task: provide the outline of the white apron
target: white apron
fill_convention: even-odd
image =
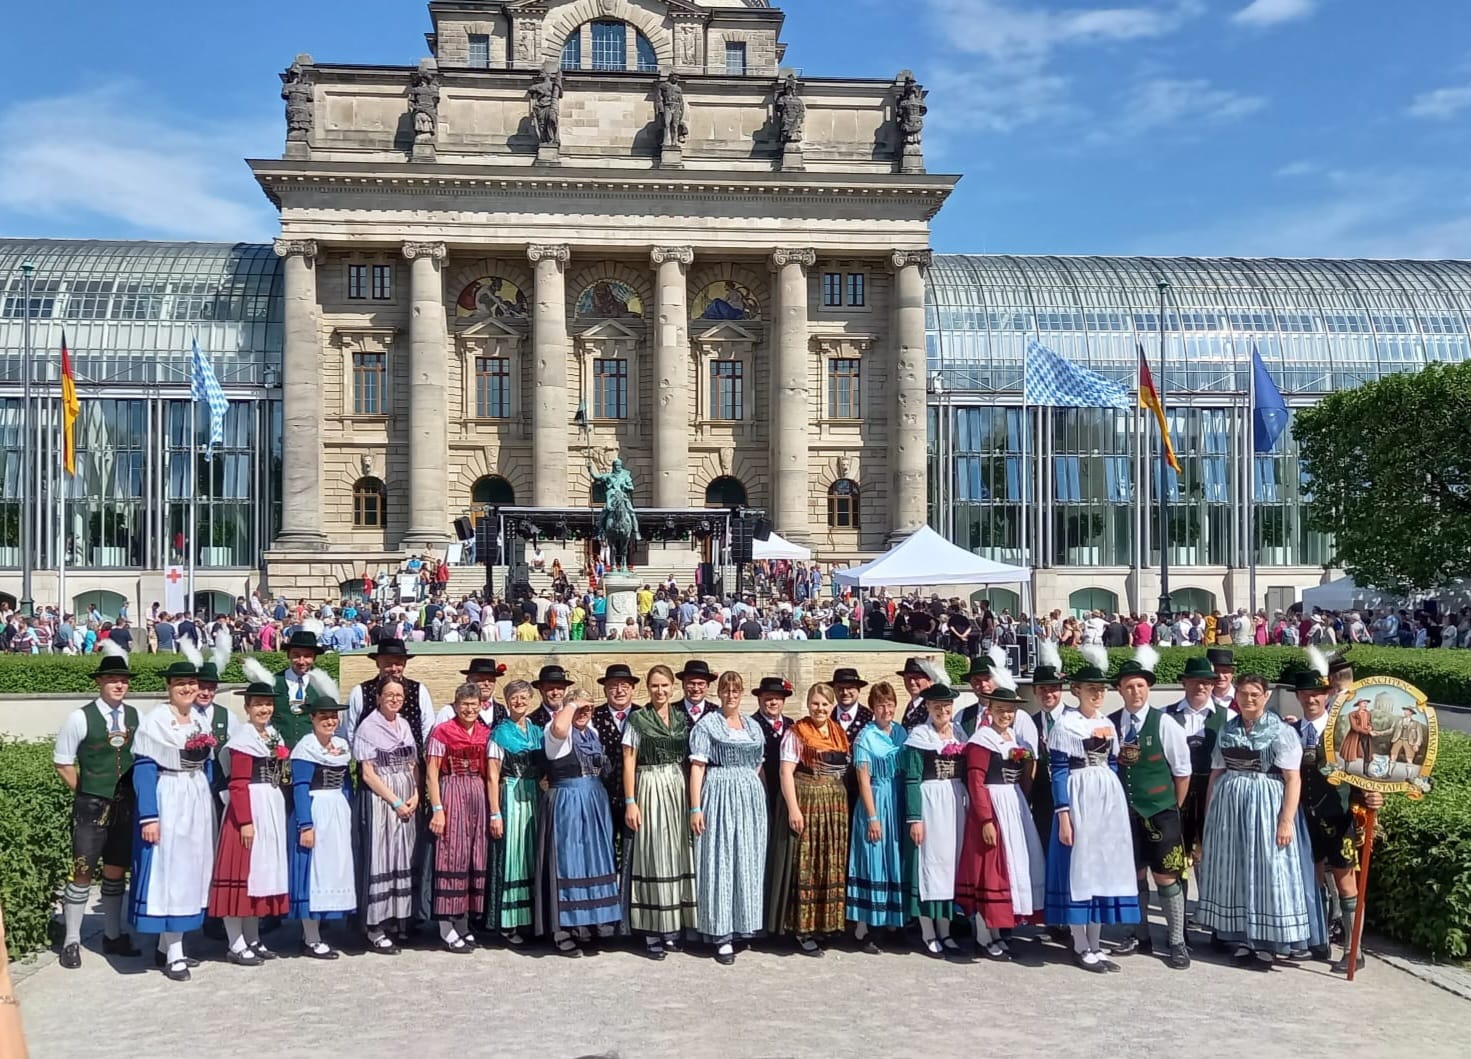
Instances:
[[[1070,887],[1073,902],[1086,902],[1095,897],[1137,897],[1136,873],[1131,852],[1133,847],[1125,792],[1116,775],[1106,765],[1070,769],[1069,790],[1074,841],[1070,861]]]
[[[921,782],[922,818],[924,826],[924,840],[918,849],[919,871],[918,888],[921,901],[953,901],[958,854],[962,841],[964,823],[968,800],[963,782],[959,779],[945,780],[935,779]]]
[[[349,804],[340,790],[324,790],[311,791],[312,822],[315,838],[310,863],[309,886],[309,902],[313,912],[353,911],[357,905],[352,850],[352,822]]]
[[[250,806],[255,835],[250,851],[250,868],[247,881],[247,894],[251,897],[268,897],[289,893],[289,872],[287,855],[284,796],[280,786],[254,783],[249,786]]]
[[[207,907],[215,852],[215,814],[209,784],[203,769],[177,772],[165,771],[161,768],[158,775],[157,792],[159,839],[152,852],[144,913],[149,917],[194,916]]]

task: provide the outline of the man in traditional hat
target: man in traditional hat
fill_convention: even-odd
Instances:
[[[1153,951],[1147,916],[1149,896],[1148,874],[1152,873],[1165,916],[1169,949],[1168,964],[1175,969],[1187,969],[1191,963],[1185,940],[1185,900],[1179,878],[1187,868],[1186,847],[1183,840],[1180,807],[1188,795],[1192,772],[1190,749],[1181,725],[1163,721],[1161,711],[1151,708],[1148,699],[1156,678],[1151,666],[1155,653],[1151,647],[1136,651],[1136,659],[1124,663],[1114,682],[1125,707],[1110,718],[1120,735],[1119,776],[1128,798],[1140,913],[1133,935],[1115,949],[1119,955]]]
[[[598,735],[608,766],[602,779],[609,789],[609,806],[623,805],[623,737],[630,715],[641,707],[633,699],[639,680],[626,663],[615,663],[608,666],[597,682],[604,689],[605,701],[593,709],[591,725]],[[615,857],[621,865],[623,853],[623,840],[627,834],[625,814],[616,810],[612,812],[615,834]]]
[[[546,665],[541,668],[537,679],[531,683],[541,697],[541,703],[529,716],[530,723],[543,728],[550,724],[555,714],[562,709],[566,690],[574,684],[561,665]]]
[[[271,723],[288,747],[292,748],[306,735],[311,732],[310,705],[316,700],[318,693],[314,684],[309,678],[318,658],[325,650],[319,643],[316,633],[299,627],[291,634],[284,647],[289,664],[288,668],[275,677],[275,705]]]
[[[59,963],[66,970],[80,967],[80,932],[92,881],[100,861],[102,874],[101,903],[104,919],[103,952],[108,955],[137,956],[140,952],[123,930],[124,879],[132,852],[133,802],[131,790],[118,791],[120,781],[132,767],[132,742],[140,721],[137,709],[125,701],[132,674],[126,654],[104,654],[93,675],[99,695],[70,714],[57,734],[52,761],[60,777],[74,793],[72,816],[72,874],[63,894],[64,939]]]
[[[1328,657],[1328,675],[1330,683],[1329,701],[1330,705],[1346,694],[1355,680],[1353,664],[1347,657],[1347,649],[1343,649]]]
[[[344,736],[351,747],[356,728],[366,716],[377,709],[379,690],[383,681],[392,677],[404,685],[404,705],[400,714],[410,727],[420,758],[434,723],[435,711],[429,689],[417,681],[406,678],[403,674],[410,656],[403,639],[385,636],[368,656],[377,666],[378,676],[355,686],[349,696],[347,715],[343,720]]]
[[[719,704],[707,698],[709,684],[715,680],[716,676],[705,661],[698,659],[691,659],[674,675],[682,682],[683,696],[680,706],[685,710],[691,729],[707,712],[718,712]]]
[[[1214,678],[1211,696],[1215,705],[1229,710],[1234,708],[1235,689],[1234,684],[1235,669],[1234,652],[1228,648],[1215,647],[1207,649],[1206,656],[1213,670]]]
[[[1406,705],[1402,710],[1402,716],[1394,721],[1389,732],[1391,744],[1389,759],[1391,765],[1402,758],[1405,763],[1414,766],[1416,758],[1426,742],[1426,726],[1417,719],[1415,708]]]
[[[1211,772],[1211,764],[1216,742],[1230,715],[1227,708],[1216,703],[1213,694],[1217,679],[1216,670],[1207,658],[1195,656],[1187,660],[1182,676],[1184,698],[1165,708],[1166,714],[1179,725],[1185,737],[1191,760],[1191,779],[1186,798],[1181,807],[1182,834],[1186,849],[1193,859],[1198,859],[1200,842],[1203,838],[1207,795]],[[1181,880],[1188,901],[1188,877]]]
[[[859,701],[860,690],[869,684],[861,679],[855,667],[840,667],[835,670],[831,681],[837,697],[837,703],[833,717],[845,731],[851,745],[862,729],[873,720],[872,712]]]
[[[220,672],[216,661],[212,659],[198,665],[198,688],[194,704],[194,714],[198,723],[217,740],[210,786],[216,796],[222,796],[227,791],[229,780],[229,755],[225,746],[242,722],[225,707],[215,701],[220,683]],[[217,818],[216,827],[221,822]]]
[[[985,700],[997,687],[992,668],[992,662],[986,655],[978,655],[970,660],[970,666],[965,676],[971,690],[957,694],[953,715],[954,721],[962,728],[967,738],[974,734],[985,710]]]
[[[1362,792],[1345,784],[1337,786],[1329,783],[1321,768],[1326,760],[1324,746],[1333,733],[1328,732],[1330,684],[1328,676],[1309,666],[1292,672],[1290,680],[1302,718],[1286,722],[1296,729],[1302,745],[1300,808],[1306,822],[1311,852],[1318,874],[1332,876],[1344,938],[1351,931],[1358,904],[1358,848],[1363,838],[1356,827],[1352,807],[1355,801],[1375,810],[1383,805],[1383,796],[1377,792]],[[1318,959],[1329,959],[1332,950],[1325,937],[1323,943],[1312,947],[1311,954]],[[1331,968],[1334,973],[1347,973],[1347,951]],[[1308,882],[1310,901],[1321,899],[1315,879]],[[1364,965],[1361,953],[1358,967]]]
[[[1040,661],[1033,670],[1028,696],[1032,704],[1039,708],[1030,716],[1037,729],[1037,770],[1031,793],[1031,803],[1034,822],[1040,835],[1045,839],[1050,831],[1053,811],[1047,743],[1053,726],[1066,708],[1063,704],[1063,691],[1067,681],[1055,641],[1043,640],[1039,646]],[[1024,711],[1018,710],[1018,718],[1024,715]]]
[[[469,683],[474,683],[478,689],[480,700],[479,718],[491,729],[509,715],[505,705],[495,700],[494,695],[496,682],[504,673],[506,667],[491,658],[478,657],[471,660],[467,668],[461,671]],[[435,718],[436,725],[452,720],[455,716],[454,704],[450,703],[440,709]]]
[[[895,674],[900,676],[910,697],[901,723],[906,730],[912,730],[928,718],[928,705],[922,697],[923,691],[936,683],[938,679],[919,657],[911,657],[906,659],[904,667]]]
[[[758,709],[753,716],[762,730],[765,738],[765,761],[763,776],[766,788],[768,810],[775,806],[783,806],[780,782],[780,745],[792,722],[784,716],[786,701],[793,693],[791,685],[781,677],[769,676],[762,678],[755,690]]]

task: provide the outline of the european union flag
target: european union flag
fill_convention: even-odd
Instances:
[[[1284,399],[1272,379],[1260,355],[1258,348],[1253,343],[1252,360],[1253,403],[1252,407],[1254,454],[1271,453],[1288,425],[1290,414]]]
[[[1024,401],[1029,406],[1087,408],[1096,407],[1130,408],[1132,404],[1129,393],[1125,386],[1085,367],[1076,364],[1034,340],[1028,340],[1024,384]]]

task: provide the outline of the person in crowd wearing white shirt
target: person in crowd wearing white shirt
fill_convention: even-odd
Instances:
[[[1092,611],[1082,624],[1082,644],[1103,644],[1105,632],[1107,628],[1108,622],[1099,611]]]
[[[309,678],[318,658],[324,651],[315,632],[306,627],[293,631],[285,646],[289,667],[274,679],[275,705],[271,723],[290,749],[311,731],[310,706],[317,698],[316,687]]]
[[[100,864],[102,877],[103,951],[106,955],[137,956],[140,952],[122,929],[124,881],[132,851],[133,807],[130,790],[119,791],[120,782],[133,765],[132,744],[140,723],[137,709],[125,701],[132,674],[126,654],[104,654],[93,674],[99,695],[68,716],[57,736],[52,761],[60,777],[74,793],[72,816],[72,875],[64,890],[62,909],[65,932],[59,964],[68,970],[80,967],[81,926],[93,878]]]
[[[497,663],[493,658],[478,657],[472,659],[466,669],[460,671],[467,681],[477,686],[480,702],[479,717],[492,731],[501,720],[508,716],[505,705],[495,699],[496,683],[506,670],[505,665]],[[441,708],[435,716],[435,726],[456,718],[456,706],[452,703]]]
[[[1207,648],[1206,657],[1213,669],[1214,681],[1211,694],[1214,704],[1223,708],[1232,709],[1234,705],[1235,687],[1235,671],[1234,652],[1228,648],[1213,648]]]
[[[910,697],[901,721],[903,728],[911,731],[930,717],[928,703],[921,697],[924,690],[936,683],[937,679],[930,669],[926,667],[921,659],[915,657],[907,658],[902,669],[896,673],[903,681],[905,689]]]
[[[686,713],[691,729],[705,713],[719,711],[719,704],[707,698],[710,683],[715,680],[715,675],[706,662],[699,659],[691,659],[674,675],[682,684],[683,697],[679,705]]]
[[[1179,878],[1188,867],[1180,810],[1189,792],[1192,770],[1191,753],[1182,727],[1151,707],[1148,700],[1158,654],[1151,646],[1140,646],[1133,659],[1122,666],[1114,682],[1125,706],[1110,719],[1120,734],[1119,775],[1127,793],[1141,916],[1131,937],[1115,950],[1119,955],[1153,951],[1147,916],[1149,893],[1148,875],[1152,873],[1165,915],[1169,950],[1168,965],[1177,970],[1191,966],[1185,939],[1185,901]]]
[[[378,693],[383,681],[395,679],[404,688],[404,702],[398,714],[409,725],[418,754],[422,758],[426,740],[435,723],[436,712],[429,689],[420,682],[406,678],[404,674],[410,656],[403,639],[383,637],[368,657],[376,663],[378,676],[354,686],[349,696],[348,710],[343,722],[344,734],[350,745],[354,745],[357,726],[378,708]]]

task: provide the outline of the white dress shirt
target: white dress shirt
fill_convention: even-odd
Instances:
[[[1176,778],[1187,778],[1193,775],[1190,750],[1184,728],[1168,718],[1161,717],[1158,729],[1161,745],[1172,775]],[[1137,716],[1126,708],[1120,714],[1119,737],[1121,746],[1127,742],[1132,718]],[[1146,703],[1137,713],[1138,727],[1141,732],[1152,707]]]

